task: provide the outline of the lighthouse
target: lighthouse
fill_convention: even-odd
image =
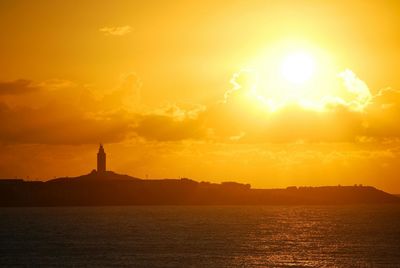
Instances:
[[[106,170],[106,155],[102,144],[100,144],[99,150],[97,154],[97,172],[100,173],[104,173]]]

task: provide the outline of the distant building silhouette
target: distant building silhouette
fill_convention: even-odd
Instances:
[[[106,171],[106,155],[102,144],[100,144],[99,150],[97,154],[97,172],[101,173]]]

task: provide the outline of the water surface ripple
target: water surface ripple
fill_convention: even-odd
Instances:
[[[221,207],[203,206],[88,207],[44,208],[0,208],[0,266],[45,267],[98,267],[111,266],[134,267],[327,267],[400,267],[400,205],[382,205],[378,206],[228,206]]]

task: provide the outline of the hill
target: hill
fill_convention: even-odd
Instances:
[[[86,175],[71,178],[65,177],[46,181],[0,180],[0,206],[92,206],[115,205],[326,205],[349,204],[369,204],[400,203],[400,198],[369,186],[336,186],[314,187],[289,187],[285,189],[252,189],[249,184],[243,184],[232,182],[225,182],[220,184],[204,182],[198,182],[188,179],[176,179],[144,180],[111,172],[98,173],[93,172]]]

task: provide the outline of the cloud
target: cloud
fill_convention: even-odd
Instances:
[[[109,116],[114,120],[108,120],[107,118],[97,119],[87,116],[84,110],[78,107],[65,104],[61,105],[57,104],[54,105],[50,104],[37,108],[23,107],[13,108],[0,104],[0,120],[2,123],[0,126],[0,141],[3,143],[18,143],[27,144],[31,143],[38,144],[91,144],[101,142],[117,142],[123,140],[129,131],[130,125],[130,120],[125,118],[122,114],[115,113]]]
[[[66,80],[54,79],[41,82],[33,82],[25,80],[13,84],[13,95],[0,95],[0,139],[0,143],[25,144],[89,144],[101,142],[120,142],[131,132],[131,124],[135,119],[135,114],[124,110],[118,104],[108,107],[102,107],[107,100],[95,97],[91,90],[82,87],[77,84]],[[32,91],[30,84],[42,90]],[[31,92],[31,94],[22,94],[22,92]],[[9,85],[6,90],[11,90]],[[2,83],[8,85],[12,83]]]
[[[361,111],[365,109],[365,108],[370,102],[372,98],[369,88],[366,83],[362,80],[358,78],[354,72],[348,69],[344,70],[346,71],[340,72],[338,76],[343,79],[344,86],[347,90],[346,93],[352,96],[346,96],[344,100],[348,100],[346,103],[348,106],[356,110]]]
[[[380,91],[375,95],[371,94],[368,85],[350,70],[346,70],[338,75],[339,80],[336,89],[325,97],[315,100],[320,103],[306,103],[295,100],[280,102],[276,99],[270,99],[258,94],[259,77],[251,70],[243,70],[233,75],[231,82],[232,88],[226,91],[223,101],[217,105],[209,106],[204,115],[208,130],[212,128],[213,138],[220,141],[227,140],[244,143],[283,142],[307,141],[316,142],[355,142],[361,139],[377,139],[396,138],[400,137],[400,90],[386,89]]]
[[[203,137],[202,133],[201,128],[197,121],[192,119],[188,119],[180,121],[168,116],[156,115],[148,115],[142,117],[139,122],[137,127],[133,129],[138,135],[145,138],[149,140],[166,141],[173,141],[189,139],[198,139]]]
[[[400,137],[400,90],[389,88],[380,90],[376,95],[372,97],[370,106],[369,104],[365,111],[365,117],[364,124],[367,131],[366,135],[369,136],[382,138],[387,137]]]
[[[132,31],[132,27],[128,25],[124,25],[126,26],[106,26],[99,29],[100,32],[104,33],[104,35],[111,36],[122,36],[128,34]]]
[[[167,141],[174,141],[190,139],[205,139],[207,133],[203,123],[203,119],[200,115],[204,113],[206,107],[199,105],[193,105],[183,108],[175,104],[173,105],[168,105],[162,109],[154,110],[150,113],[140,115],[139,119],[135,128],[133,129],[137,135],[148,140]]]
[[[306,109],[297,105],[288,106],[274,113],[268,113],[261,111],[257,108],[253,109],[246,105],[239,106],[234,103],[228,103],[209,107],[203,116],[207,124],[206,128],[212,129],[213,138],[221,142],[228,140],[243,143],[254,143],[275,142],[279,143],[294,142],[301,140],[315,142],[334,142],[353,141],[358,136],[364,134],[363,119],[361,113],[356,113],[344,107],[339,106],[323,113]],[[232,137],[241,137],[237,139],[232,139]]]
[[[78,85],[72,81],[63,79],[50,79],[39,83],[36,83],[41,87],[43,87],[49,89],[58,89],[75,87]]]
[[[232,84],[232,88],[227,90],[224,95],[224,97],[223,102],[226,103],[231,99],[235,97],[235,94],[245,93],[252,92],[254,93],[258,85],[259,78],[257,73],[253,70],[249,69],[244,69],[234,74],[231,79],[230,82]]]
[[[270,142],[274,143],[309,142],[347,142],[356,143],[389,139],[400,139],[400,90],[384,89],[372,96],[367,84],[350,71],[343,72],[340,76],[343,86],[342,90],[350,96],[341,95],[341,101],[330,100],[325,102],[324,110],[312,109],[295,102],[289,102],[272,111],[265,101],[257,96],[255,84],[258,78],[252,72],[244,71],[235,75],[232,79],[232,89],[227,90],[223,97],[224,101],[206,105],[181,103],[172,103],[159,107],[147,107],[141,103],[140,93],[143,81],[134,73],[129,73],[122,76],[114,89],[101,93],[68,80],[56,79],[39,82],[20,80],[1,84],[12,96],[4,94],[0,98],[0,142],[7,143],[78,144],[88,144],[101,142],[123,142],[129,139],[138,137],[142,140],[162,142],[192,140],[226,143],[237,143],[250,144]],[[33,94],[21,94],[29,91]]]
[[[21,79],[13,81],[5,82],[6,81],[0,82],[0,96],[3,95],[17,95],[27,93],[29,93],[37,90],[40,89],[40,85],[36,84],[32,81],[24,79]]]
[[[0,98],[0,143],[7,144],[60,144],[69,145],[92,144],[100,142],[109,143],[121,142],[133,137],[139,137],[145,140],[167,141],[191,139],[201,139],[205,134],[199,116],[205,108],[201,105],[181,104],[171,104],[153,109],[142,107],[140,103],[140,90],[142,83],[140,78],[133,72],[122,76],[116,87],[108,92],[100,93],[67,80],[55,79],[35,83],[31,82],[18,83],[26,87],[31,84],[40,85],[41,90],[27,96],[16,95],[12,98]]]

